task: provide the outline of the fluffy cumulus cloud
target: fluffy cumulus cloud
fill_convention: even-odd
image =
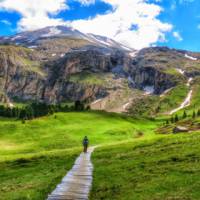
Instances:
[[[18,28],[21,30],[32,30],[48,26],[60,25],[61,24],[69,25],[85,33],[90,33],[107,36],[133,48],[138,49],[152,45],[159,41],[165,41],[165,33],[172,30],[172,25],[168,23],[164,23],[157,18],[162,11],[162,8],[155,3],[161,1],[159,0],[155,0],[153,4],[146,0],[98,0],[110,5],[111,5],[113,9],[105,14],[97,15],[93,18],[68,22],[63,19],[56,17],[56,14],[63,10],[68,9],[67,0],[0,0],[0,9],[18,12],[22,16],[18,24]],[[74,0],[80,2],[84,6],[96,3],[95,0]]]
[[[138,49],[152,45],[159,41],[165,41],[165,33],[172,30],[172,25],[170,24],[161,22],[157,17],[162,12],[162,8],[155,4],[151,4],[144,0],[101,0],[113,7],[113,10],[103,15],[98,15],[92,19],[84,20],[78,20],[72,22],[72,26],[78,29],[83,32],[92,33],[107,36],[116,40],[128,46]]]
[[[35,29],[44,27],[48,25],[48,26],[62,24],[66,23],[62,20],[62,19],[49,17],[51,16],[49,15],[54,15],[61,11],[65,9],[67,9],[66,1],[64,0],[4,0],[0,1],[0,9],[17,12],[21,14],[21,19],[18,23],[18,26],[20,30],[33,30]]]
[[[178,41],[182,41],[183,39],[179,32],[178,31],[174,31],[173,33],[174,39],[175,37]]]

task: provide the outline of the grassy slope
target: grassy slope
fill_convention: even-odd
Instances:
[[[157,114],[162,114],[170,111],[180,106],[180,105],[186,97],[188,93],[189,89],[184,83],[183,85],[179,85],[173,88],[173,89],[163,96],[160,97],[155,95],[147,96],[143,96],[133,101],[132,107],[130,109],[130,113],[134,115],[142,116],[147,116]]]
[[[16,199],[21,200],[26,199],[43,200],[61,179],[61,178],[72,165],[76,156],[80,153],[81,141],[84,135],[88,135],[90,139],[91,145],[106,143],[111,143],[115,141],[127,140],[136,137],[139,130],[150,135],[155,127],[155,125],[148,121],[142,120],[134,120],[114,114],[98,113],[92,112],[90,113],[60,113],[56,114],[56,118],[52,116],[36,119],[22,124],[21,121],[17,121],[8,119],[0,119],[0,199],[5,200],[11,200]]]
[[[74,160],[78,155],[79,151],[77,149],[72,151],[56,151],[48,153],[40,153],[33,155],[24,155],[19,158],[8,159],[10,161],[0,161],[0,200],[42,200],[46,199],[48,193],[54,189],[56,184],[58,183],[66,172],[68,170],[72,167]]]
[[[183,101],[187,95],[189,90],[187,86],[184,84],[180,85],[179,85],[174,88],[170,91],[169,92],[168,94],[163,97],[162,96],[159,105],[160,103],[160,112],[164,112],[169,111],[179,106],[180,106],[180,105]]]
[[[86,135],[88,135],[92,144],[94,145],[103,143],[107,143],[119,140],[126,139],[134,138],[138,130],[144,131],[148,129],[152,129],[156,126],[150,122],[145,120],[134,120],[121,116],[114,114],[107,114],[103,112],[99,113],[91,112],[79,113],[73,112],[75,113],[62,113],[56,114],[56,118],[53,116],[45,117],[26,122],[26,124],[22,124],[21,121],[10,120],[2,119],[0,125],[0,147],[0,151],[1,155],[9,156],[10,154],[15,155],[13,154],[35,153],[43,151],[47,151],[57,149],[63,149],[75,147],[80,147],[82,138]]]
[[[135,199],[140,200],[173,200],[191,200],[198,200],[200,196],[199,186],[200,188],[200,178],[199,180],[200,172],[199,168],[200,162],[200,145],[199,147],[200,137],[199,133],[192,133],[194,134],[186,135],[162,136],[149,140],[142,139],[137,141],[120,144],[97,149],[93,155],[94,169],[94,183],[91,195],[91,199],[99,200],[100,199],[131,200]]]

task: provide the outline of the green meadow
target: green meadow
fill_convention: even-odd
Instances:
[[[112,199],[129,200],[136,199],[140,200],[167,199],[198,199],[199,193],[197,189],[200,185],[199,172],[200,149],[199,144],[200,137],[198,133],[182,134],[173,135],[171,134],[165,135],[157,134],[158,128],[163,125],[166,119],[158,118],[153,120],[149,120],[144,118],[135,118],[120,114],[90,111],[91,112],[78,112],[60,113],[23,122],[15,119],[0,118],[0,200],[42,200],[46,199],[48,195],[56,186],[60,182],[62,178],[72,166],[76,158],[82,150],[82,140],[85,135],[89,136],[91,146],[98,146],[92,157],[92,161],[94,165],[94,182],[90,197],[92,199]]]
[[[200,200],[200,167],[200,133],[192,133],[188,135],[170,135],[163,137],[157,137],[147,140],[143,138],[141,139],[129,142],[98,148],[93,155],[94,169],[94,181],[90,199],[95,200],[105,199],[109,200],[113,199],[118,200],[162,200]]]
[[[141,132],[145,135],[151,137],[157,124],[154,124],[150,121],[138,119],[132,119],[122,115],[103,113],[105,112],[83,112],[81,113],[76,112],[72,113],[57,113],[57,114],[28,121],[24,125],[20,120],[0,118],[0,123],[0,199],[4,200],[19,199],[17,200],[28,199],[41,200],[46,198],[47,196],[60,181],[61,179],[72,166],[75,159],[81,152],[81,146],[82,138],[86,135],[89,137],[91,145],[110,144],[117,142],[135,139]]]

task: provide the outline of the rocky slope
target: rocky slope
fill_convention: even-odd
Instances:
[[[78,100],[85,100],[92,103],[96,100],[106,98],[110,106],[117,98],[122,99],[121,106],[128,105],[130,100],[140,95],[151,94],[161,94],[167,90],[179,84],[187,81],[189,76],[198,76],[200,73],[200,54],[161,47],[149,48],[143,49],[138,52],[124,47],[114,41],[104,37],[89,34],[85,35],[75,30],[68,29],[61,27],[47,27],[47,28],[32,32],[21,33],[15,36],[8,38],[1,38],[0,55],[0,93],[1,101],[24,101],[31,100],[44,101],[48,103],[57,103]],[[126,96],[124,101],[122,96]],[[180,71],[184,70],[184,74]]]

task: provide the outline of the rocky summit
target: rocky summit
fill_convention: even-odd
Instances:
[[[160,96],[172,88],[187,82],[189,78],[193,78],[200,74],[200,53],[191,52],[166,48],[168,47],[152,47],[143,49],[139,51],[129,48],[111,39],[104,37],[91,34],[84,34],[76,30],[66,27],[58,26],[44,28],[36,31],[20,33],[14,36],[0,38],[0,99],[3,103],[27,101],[38,101],[53,104],[78,100],[83,100],[91,104],[91,107],[95,109],[104,109],[119,112],[125,111],[131,101],[139,96],[152,95]],[[119,101],[115,102],[116,98]]]

